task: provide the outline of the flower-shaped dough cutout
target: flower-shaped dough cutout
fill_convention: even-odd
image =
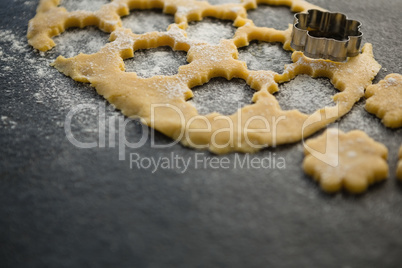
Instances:
[[[399,159],[400,159],[398,164],[397,171],[397,178],[402,181],[402,145],[399,151]]]
[[[365,97],[368,98],[365,107],[368,112],[376,115],[377,117],[381,118],[384,125],[391,128],[397,128],[402,127],[402,75],[398,74],[388,74],[382,82],[381,80],[378,84],[367,87],[365,94]]]
[[[328,130],[320,136],[316,138],[308,140],[305,145],[305,158],[303,163],[303,167],[306,173],[318,181],[322,189],[327,192],[332,193],[339,191],[343,188],[351,193],[361,193],[367,190],[368,186],[376,182],[382,181],[388,177],[388,166],[386,161],[388,153],[387,149],[384,145],[373,140],[364,132],[357,130],[346,133],[334,128]]]

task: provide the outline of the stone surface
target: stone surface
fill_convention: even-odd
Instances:
[[[138,154],[144,158],[153,158],[177,156],[193,160],[197,157],[215,157],[207,152],[200,152],[177,145],[167,149],[152,149],[150,139],[141,148],[126,150],[126,160],[120,161],[118,148],[78,149],[67,140],[63,125],[69,110],[79,104],[105,105],[105,101],[87,85],[76,83],[47,65],[58,55],[51,52],[42,57],[27,46],[25,37],[28,20],[34,16],[37,1],[16,0],[10,1],[0,0],[0,33],[11,33],[24,47],[17,47],[1,36],[0,80],[2,93],[0,106],[0,267],[190,267],[194,266],[265,267],[269,266],[282,267],[301,265],[307,267],[337,267],[342,266],[363,267],[394,266],[401,263],[402,229],[402,188],[392,172],[388,181],[372,188],[366,195],[352,197],[346,194],[326,195],[303,173],[301,165],[303,158],[301,143],[265,150],[251,156],[257,158],[286,159],[286,169],[273,168],[261,169],[248,168],[226,169],[203,168],[192,163],[184,174],[180,168],[159,170],[130,168],[129,153]],[[389,73],[402,73],[402,66],[398,58],[400,47],[398,37],[402,35],[400,11],[402,4],[399,0],[333,1],[315,0],[311,2],[333,11],[339,11],[363,23],[364,41],[373,43],[376,58],[383,67],[375,81],[381,80]],[[398,148],[402,141],[402,129],[391,130],[384,127],[376,117],[366,113],[363,99],[337,124],[342,131],[360,129],[388,147],[390,170],[396,170]],[[92,108],[73,118],[72,129],[77,140],[89,142],[98,139],[98,112]],[[127,125],[127,140],[134,142],[141,140],[142,128],[138,121]],[[121,114],[106,104],[106,120]],[[166,144],[171,141],[156,132],[155,139],[158,144]],[[233,163],[239,155],[232,154],[225,156]],[[239,80],[239,90],[245,84]]]

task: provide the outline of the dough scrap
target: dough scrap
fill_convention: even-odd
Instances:
[[[389,168],[386,161],[388,153],[387,148],[382,144],[375,141],[362,131],[357,130],[346,133],[334,128],[326,130],[321,136],[308,140],[305,145],[305,158],[303,163],[303,167],[306,173],[312,177],[319,183],[321,188],[325,191],[331,193],[339,191],[343,188],[351,193],[361,193],[367,190],[368,186],[376,182],[382,181],[388,177]]]
[[[69,27],[82,27],[96,24],[102,31],[111,32],[110,43],[106,44],[99,52],[89,55],[81,54],[69,59],[59,56],[53,64],[59,71],[79,82],[91,83],[98,93],[129,117],[140,117],[142,122],[189,147],[208,150],[220,154],[236,151],[248,153],[257,151],[268,146],[297,142],[321,129],[345,115],[364,94],[364,89],[369,86],[381,67],[374,59],[371,44],[365,44],[361,54],[342,63],[307,58],[300,52],[294,52],[292,56],[293,64],[287,65],[282,75],[271,71],[250,71],[244,62],[238,60],[238,47],[247,46],[252,39],[267,42],[282,42],[284,50],[291,50],[290,43],[291,24],[285,31],[255,26],[253,22],[247,18],[247,9],[256,8],[257,4],[284,5],[289,6],[293,12],[301,12],[318,7],[301,0],[247,0],[239,4],[210,5],[209,3],[190,0],[115,0],[95,12],[78,11],[68,12],[63,8],[58,6],[59,0],[41,0],[35,17],[29,22],[28,35],[29,44],[40,50],[47,51],[55,45],[51,38],[59,34]],[[194,96],[190,88],[206,83],[214,77],[241,78],[256,91],[253,97],[253,104],[246,106],[229,116],[213,113],[203,116],[199,115],[195,107],[186,101]],[[310,115],[295,110],[283,111],[273,94],[278,90],[278,84],[291,80],[299,74],[307,74],[313,77],[329,77],[332,83],[340,92],[333,97],[336,106],[322,108]],[[169,45],[172,49],[186,51],[189,64],[180,67],[177,75],[140,78],[133,72],[125,72],[124,60],[135,56],[135,50],[152,48]],[[190,40],[185,33],[189,21],[201,20],[205,16],[232,20],[238,29],[232,40],[222,40],[217,46],[203,42]],[[175,24],[170,25],[166,32],[149,32],[141,35],[133,34],[131,30],[122,27],[120,16],[128,15],[130,9],[150,9],[159,7],[166,13],[175,15]]]
[[[397,169],[397,178],[402,181],[402,145],[399,151],[399,161]]]
[[[402,75],[398,74],[390,74],[386,76],[384,80],[381,80],[378,84],[367,87],[365,94],[365,97],[369,99],[367,99],[365,107],[368,112],[376,115],[377,117],[382,118],[382,123],[386,126],[390,128],[397,128],[402,127]]]

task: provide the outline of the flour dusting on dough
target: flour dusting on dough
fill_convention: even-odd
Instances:
[[[81,28],[93,23],[105,32],[111,32],[111,40],[95,54],[81,54],[71,58],[58,57],[53,64],[58,70],[80,82],[91,83],[101,95],[127,116],[140,117],[145,124],[151,125],[157,130],[174,139],[180,139],[183,144],[187,146],[206,149],[219,154],[235,151],[246,152],[255,152],[264,147],[295,142],[314,133],[348,113],[353,106],[363,95],[363,89],[369,85],[381,67],[374,59],[371,44],[366,44],[362,50],[362,54],[343,63],[336,63],[305,58],[301,52],[294,52],[292,56],[293,63],[286,65],[281,75],[269,70],[249,70],[245,62],[238,60],[239,55],[238,48],[246,46],[253,40],[265,42],[283,43],[283,49],[289,49],[290,29],[282,30],[255,27],[252,21],[247,18],[246,9],[255,8],[255,1],[246,1],[240,4],[229,4],[212,6],[206,2],[173,0],[145,1],[116,0],[94,13],[82,12],[67,12],[56,7],[57,1],[44,0],[40,2],[37,16],[29,22],[28,37],[29,43],[42,51],[47,51],[55,45],[51,38],[65,30],[65,26],[79,24]],[[234,114],[227,116],[217,113],[211,113],[201,118],[196,108],[187,100],[197,95],[191,89],[204,84],[216,77],[222,77],[228,80],[235,78],[243,79],[255,92],[252,98],[252,104],[245,106]],[[323,76],[331,79],[331,83],[340,91],[334,97],[334,106],[323,107],[310,115],[293,110],[289,111],[280,109],[279,103],[273,94],[279,90],[278,84],[290,81],[302,73],[315,77]],[[165,46],[186,52],[188,64],[180,66],[176,75],[141,78],[135,73],[124,71],[124,60],[135,57],[144,49],[152,49]],[[163,8],[164,12],[174,14],[176,24],[170,25],[167,32],[148,32],[138,35],[121,26],[121,17],[129,14],[129,9],[142,9]],[[223,28],[219,33],[215,31],[209,40],[194,40],[185,36],[191,30],[188,24],[194,21],[206,20],[204,17],[214,17],[218,19],[233,21],[236,31],[233,36],[222,39]],[[283,3],[297,13],[312,8],[320,8],[299,0],[290,0]],[[214,132],[224,129],[230,121],[236,132],[220,132],[218,137]],[[212,126],[208,131],[196,132],[191,129],[202,129],[206,122]],[[150,110],[153,104],[163,104],[161,109],[154,113]],[[232,101],[242,95],[231,95],[229,91],[225,94]],[[275,126],[275,133],[270,131],[260,132],[268,126]],[[315,124],[304,125],[311,119],[315,120]],[[197,35],[209,32],[202,29]],[[248,132],[248,128],[259,131]],[[158,73],[161,68],[153,67]],[[195,117],[203,120],[193,121]]]
[[[391,128],[398,128],[402,127],[402,75],[398,74],[388,74],[382,82],[381,80],[378,84],[369,86],[366,91],[365,95],[367,99],[365,108],[369,112],[376,115],[377,117],[381,118],[384,125]]]
[[[335,134],[334,129],[330,129],[318,137],[307,141],[305,145],[305,158],[303,164],[305,172],[319,182],[321,187],[324,191],[332,193],[344,189],[352,193],[361,193],[366,191],[369,186],[380,181],[384,180],[388,177],[389,169],[386,161],[388,156],[388,150],[384,145],[373,140],[363,132],[357,130],[346,133],[336,130]],[[328,156],[337,158],[335,164],[329,163]]]
[[[44,56],[40,56],[39,52],[32,51],[31,47],[27,44],[24,36],[14,33],[9,30],[0,30],[0,59],[6,66],[0,74],[3,77],[17,73],[19,74],[20,80],[15,82],[29,96],[31,96],[33,102],[50,107],[58,107],[58,109],[67,111],[75,105],[84,103],[89,104],[98,104],[102,102],[99,98],[94,98],[95,95],[89,91],[83,91],[78,88],[75,90],[71,90],[72,85],[77,86],[76,82],[66,80],[64,76],[49,65],[57,55],[52,51],[48,53]],[[13,128],[17,127],[17,123],[9,117],[3,119],[4,126]],[[93,117],[95,112],[88,110],[83,121],[90,122],[89,118]],[[14,87],[6,87],[3,91],[3,95],[11,94]],[[53,122],[58,126],[63,127],[65,122],[59,121]],[[61,46],[57,48],[57,52],[72,52],[69,50],[64,51]],[[77,51],[81,45],[75,43],[73,51]],[[96,124],[84,126],[93,129],[97,128]],[[32,80],[32,74],[36,74],[37,79]],[[89,86],[83,85],[79,87],[89,88]]]

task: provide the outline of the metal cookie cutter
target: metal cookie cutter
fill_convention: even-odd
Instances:
[[[335,61],[345,61],[349,57],[353,57],[358,55],[360,51],[360,47],[363,35],[360,31],[361,23],[355,20],[348,20],[345,14],[339,13],[332,13],[313,9],[308,11],[308,13],[301,13],[295,14],[294,19],[293,29],[291,37],[291,47],[296,50],[303,51],[306,56],[312,58],[316,58],[329,59]]]

